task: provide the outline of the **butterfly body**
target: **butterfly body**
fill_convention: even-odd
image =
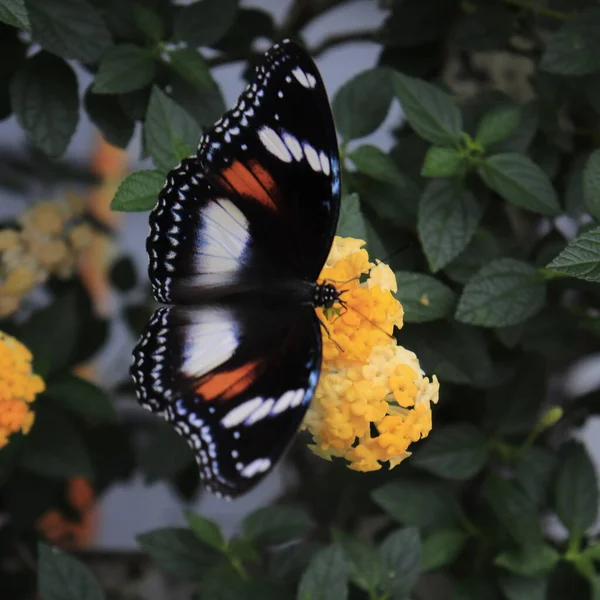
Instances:
[[[314,307],[330,307],[339,300],[339,291],[330,283],[317,283],[332,242],[338,218],[340,185],[337,141],[326,94],[315,64],[301,47],[286,40],[270,49],[238,103],[203,136],[196,156],[187,158],[170,172],[151,216],[148,240],[149,274],[155,298],[165,305],[155,312],[134,351],[131,371],[140,404],[167,419],[192,447],[207,489],[230,498],[250,490],[272,469],[295,435],[318,383],[321,361],[321,328]]]

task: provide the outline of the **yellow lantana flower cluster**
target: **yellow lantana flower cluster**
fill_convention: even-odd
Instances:
[[[428,436],[432,426],[431,402],[438,403],[439,384],[435,375],[430,380],[425,376],[414,353],[398,345],[392,334],[395,327],[399,329],[403,326],[403,308],[393,294],[397,289],[396,279],[389,266],[379,261],[371,264],[363,240],[336,237],[320,279],[334,284],[342,293],[340,306],[329,310],[317,309],[320,318],[327,328],[323,333],[323,359],[320,380],[302,426],[312,434],[314,443],[308,446],[314,453],[329,460],[333,457],[342,457],[349,462],[349,468],[360,471],[378,470],[386,460],[392,469],[411,454],[408,450],[410,444]]]
[[[19,431],[26,434],[30,431],[34,421],[34,414],[30,407],[37,394],[45,390],[45,385],[41,377],[32,373],[31,363],[32,359],[31,353],[24,345],[14,338],[0,331],[0,449],[8,443],[10,435]]]
[[[19,229],[4,229],[0,231],[0,317],[8,316],[18,309],[24,297],[37,285],[46,281],[50,275],[66,278],[70,276],[77,263],[81,252],[92,242],[94,235],[93,229],[89,224],[80,222],[85,208],[84,200],[72,195],[64,199],[40,202],[19,215],[18,220]]]

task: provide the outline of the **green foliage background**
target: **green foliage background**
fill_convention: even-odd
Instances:
[[[300,442],[288,458],[300,480],[280,501],[248,516],[236,538],[224,540],[217,526],[199,515],[188,515],[189,527],[158,529],[139,536],[140,547],[164,572],[195,583],[194,599],[392,600],[450,598],[454,600],[599,600],[600,545],[591,530],[598,515],[598,487],[594,464],[573,433],[600,410],[600,389],[573,399],[563,386],[566,370],[600,348],[600,7],[594,0],[391,0],[379,2],[389,13],[382,29],[333,33],[310,51],[316,56],[349,40],[366,40],[380,45],[379,64],[347,82],[332,100],[342,150],[344,199],[339,233],[368,239],[370,255],[389,259],[396,273],[407,322],[398,341],[417,353],[427,374],[437,373],[443,387],[431,437],[414,447],[414,455],[395,471],[360,474],[312,458]],[[186,8],[165,0],[0,0],[0,119],[15,114],[36,154],[28,178],[50,170],[55,177],[70,178],[60,164],[41,160],[43,155],[56,159],[65,152],[83,110],[111,144],[126,148],[137,124],[142,125],[144,153],[152,158],[156,169],[134,173],[123,182],[113,202],[114,210],[145,211],[152,207],[168,169],[193,151],[203,130],[226,108],[210,69],[235,61],[256,62],[255,39],[301,38],[306,25],[345,0],[296,0],[280,26],[262,9],[240,8],[237,0],[200,0]],[[0,327],[29,345],[49,388],[36,403],[37,421],[33,431],[0,451],[0,503],[9,517],[0,528],[0,555],[25,566],[4,577],[15,598],[30,597],[38,584],[41,600],[127,598],[118,590],[104,591],[82,562],[38,542],[32,524],[43,511],[64,501],[66,479],[79,474],[92,480],[99,494],[140,468],[148,481],[169,480],[185,499],[197,491],[197,472],[187,445],[164,424],[139,432],[141,424],[116,418],[111,397],[132,393],[129,383],[104,391],[70,374],[71,368],[94,354],[104,343],[108,323],[93,315],[82,285],[76,279],[47,285],[53,302],[23,321],[4,320]],[[380,127],[394,98],[399,98],[407,121],[394,125],[395,144],[389,153],[358,140]],[[124,256],[111,271],[115,288],[125,295],[135,286],[136,274]],[[123,316],[134,333],[146,321],[147,304],[127,304]],[[73,62],[94,74],[94,82],[80,99]],[[547,524],[559,521],[566,535],[550,534]],[[19,172],[2,180],[3,185],[20,186]],[[205,57],[196,47],[219,50]]]

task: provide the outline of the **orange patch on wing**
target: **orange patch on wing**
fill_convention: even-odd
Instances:
[[[227,168],[222,171],[221,176],[228,187],[243,196],[250,196],[262,205],[271,210],[278,210],[273,198],[272,194],[276,193],[276,184],[268,172],[256,161],[251,161],[249,170],[241,161],[236,160]]]
[[[196,388],[196,392],[200,395],[207,401],[211,401],[219,397],[223,400],[227,400],[245,391],[256,379],[255,369],[260,362],[254,361],[232,370],[220,372],[215,374],[210,374],[202,378],[199,384]]]

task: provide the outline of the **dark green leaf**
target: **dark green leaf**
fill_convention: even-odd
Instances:
[[[588,281],[596,282],[600,282],[600,226],[577,235],[567,246],[547,267],[574,277]]]
[[[600,221],[600,150],[595,150],[589,157],[583,175],[583,189],[586,206],[592,216],[598,221]]]
[[[484,160],[479,168],[479,172],[487,186],[493,190],[506,200],[517,206],[542,215],[554,216],[560,213],[556,192],[547,176],[542,169],[526,156],[514,153],[506,153],[504,154],[496,154]]]
[[[393,82],[396,95],[400,98],[401,105],[407,119],[412,128],[423,138],[435,144],[444,145],[451,145],[459,141],[462,127],[462,119],[459,107],[451,97],[433,85],[424,81],[403,75],[399,73],[395,73]]]
[[[155,76],[156,71],[154,58],[151,51],[131,44],[122,44],[110,49],[102,58],[93,86],[93,92],[99,94],[116,94],[129,92],[142,88],[151,83]]]
[[[383,542],[380,549],[385,568],[385,575],[382,587],[394,598],[400,599],[407,597],[418,579],[421,571],[421,543],[418,530],[414,528],[398,529],[391,533]]]
[[[178,155],[181,141],[189,147],[188,154],[197,147],[200,137],[200,129],[192,117],[179,105],[159,88],[154,85],[151,95],[147,111],[144,129],[144,140],[148,151],[157,167],[168,171],[182,159]]]
[[[336,546],[330,546],[321,550],[314,556],[300,581],[296,600],[345,600],[348,595],[348,568],[342,550]]]
[[[89,117],[99,130],[102,135],[107,142],[117,147],[125,149],[129,143],[133,134],[135,123],[126,113],[117,97],[110,95],[100,95],[92,93],[90,85],[84,97],[85,108]]]
[[[332,105],[336,125],[341,135],[346,141],[366,136],[376,130],[386,117],[393,97],[393,93],[390,70],[386,68],[376,68],[361,72],[341,87],[335,96]]]
[[[93,479],[92,465],[88,452],[80,435],[70,421],[57,411],[40,403],[36,408],[36,418],[32,429],[27,438],[21,462],[22,466],[28,470],[46,477],[61,478],[68,478],[80,476],[89,479]]]
[[[540,64],[541,68],[551,73],[570,76],[583,75],[600,70],[600,8],[590,8],[579,13],[572,19],[565,23],[551,39],[547,45]]]
[[[519,112],[520,118],[516,127],[512,133],[505,139],[492,145],[490,148],[485,148],[495,153],[513,153],[511,152],[523,153],[528,149],[538,130],[540,121],[539,108],[536,103],[531,102],[517,107],[510,105],[504,108],[516,108]]]
[[[454,528],[436,530],[423,541],[421,555],[421,567],[424,572],[435,570],[450,564],[454,562],[458,557],[467,543],[468,535],[462,530]]]
[[[259,509],[246,517],[241,525],[244,536],[259,546],[275,546],[305,536],[315,528],[315,524],[311,517],[302,510],[292,507],[276,505]]]
[[[412,465],[419,467],[444,478],[453,479],[466,479],[475,475],[483,468],[488,456],[487,438],[477,429],[473,426],[465,423],[441,427],[434,430],[415,452],[411,460]]]
[[[536,578],[515,575],[511,576],[502,577],[499,581],[500,586],[507,600],[546,600],[547,596],[548,580],[544,578]]]
[[[26,61],[15,75],[10,86],[11,103],[18,120],[27,133],[31,143],[53,158],[59,157],[64,153],[75,130],[79,119],[79,106],[77,82],[74,72],[68,64],[60,58],[41,52]]]
[[[525,448],[521,455],[515,471],[516,479],[520,486],[534,503],[538,506],[543,506],[549,491],[556,465],[556,457],[547,450],[536,446]]]
[[[365,219],[361,211],[360,202],[359,198],[357,194],[350,194],[342,197],[340,212],[336,234],[342,237],[351,237],[364,240],[366,239],[366,230]]]
[[[520,575],[533,577],[543,575],[553,570],[560,559],[560,555],[551,546],[543,544],[540,548],[531,549],[531,551],[517,550],[503,553],[496,557],[494,563],[498,566]]]
[[[214,82],[207,64],[200,54],[193,50],[184,48],[173,51],[169,53],[169,63],[176,72],[190,83],[202,91],[208,91],[212,90],[214,86]]]
[[[366,591],[370,591],[375,590],[382,580],[383,576],[384,568],[382,559],[379,553],[370,545],[358,539],[340,532],[335,534],[334,538],[336,543],[343,551],[349,566],[351,580],[360,588]]]
[[[215,46],[217,48],[232,55],[241,54],[248,51],[252,46],[253,42],[258,38],[265,38],[273,41],[276,37],[275,26],[272,14],[264,10],[256,8],[248,8],[240,7],[237,14],[233,25]]]
[[[0,489],[9,479],[17,466],[20,459],[21,453],[25,438],[19,434],[12,434],[9,438],[9,443],[0,449]]]
[[[488,327],[503,327],[524,321],[535,314],[543,307],[545,300],[546,285],[531,265],[512,259],[506,258],[494,261],[479,271],[465,287],[456,311],[456,319],[464,323]]]
[[[110,398],[106,392],[92,383],[71,374],[62,374],[49,380],[45,394],[49,397],[59,406],[74,413],[96,421],[117,422],[117,416]]]
[[[135,21],[140,31],[141,31],[150,39],[154,42],[158,42],[164,37],[164,25],[160,16],[148,8],[138,3],[136,3],[133,8]]]
[[[358,171],[378,181],[393,185],[401,191],[408,191],[410,194],[414,189],[414,184],[398,168],[392,159],[377,147],[370,145],[362,145],[348,156],[354,163]]]
[[[144,170],[135,172],[127,176],[121,183],[111,203],[111,210],[131,212],[134,211],[147,211],[152,209],[156,204],[158,200],[158,196],[165,182],[165,176],[163,172],[157,169],[152,170]]]
[[[100,586],[88,568],[76,559],[64,553],[57,548],[48,546],[40,541],[38,547],[38,588],[40,600],[104,600],[105,595]]]
[[[391,516],[404,524],[419,527],[426,527],[434,525],[450,524],[456,521],[461,513],[460,507],[449,489],[442,486],[416,480],[403,480],[396,482],[390,482],[378,488],[372,492],[372,499]]]
[[[422,177],[435,177],[446,178],[453,177],[462,173],[466,165],[464,158],[460,150],[456,147],[442,146],[432,146],[426,154],[421,173]]]
[[[187,513],[186,517],[189,525],[192,531],[201,541],[218,550],[224,550],[226,543],[222,535],[221,530],[218,524],[201,515],[193,513]]]
[[[198,0],[190,5],[180,8],[175,18],[174,25],[174,35],[176,39],[186,41],[191,47],[211,46],[217,43],[225,34],[233,24],[238,10],[239,0]]]
[[[567,449],[566,456],[560,465],[555,485],[555,511],[563,523],[569,530],[571,534],[582,534],[595,523],[598,511],[598,504],[599,500],[598,485],[595,468],[584,446],[574,442]]]
[[[80,60],[85,63],[95,63],[112,44],[111,36],[100,14],[92,4],[86,0],[26,0],[31,26],[33,40],[38,43],[45,49],[64,58]]]
[[[226,109],[221,91],[218,85],[213,80],[213,84],[210,89],[201,89],[176,73],[172,80],[172,98],[189,113],[196,120],[199,125],[205,129],[211,126],[224,113]]]
[[[456,297],[453,291],[435,278],[424,274],[401,271],[395,271],[398,287],[397,297],[403,305],[405,322],[411,322],[415,323],[436,320],[449,316],[455,307]]]
[[[568,168],[564,202],[565,212],[568,216],[577,218],[589,210],[592,212],[591,208],[586,207],[586,203],[588,195],[587,187],[593,180],[593,176],[594,168],[589,172],[590,178],[587,178],[586,167],[589,161],[591,166],[591,154],[587,153],[580,153],[575,155]],[[600,200],[598,205],[600,208]]]
[[[515,131],[521,120],[521,109],[517,106],[504,106],[493,110],[485,114],[478,126],[475,140],[485,148],[502,141],[509,137]]]
[[[0,22],[2,22],[26,31],[30,31],[30,24],[24,0],[0,0]]]
[[[479,223],[482,213],[482,204],[476,200],[472,193],[459,183],[451,181],[433,181],[428,184],[419,202],[418,229],[419,236],[431,270],[435,272],[444,267],[464,250],[471,239]]]
[[[498,240],[487,230],[480,229],[475,231],[471,240],[463,251],[445,267],[445,272],[452,280],[462,284],[465,284],[484,266],[501,255],[502,251]]]
[[[472,11],[465,11],[458,20],[454,32],[454,41],[460,48],[471,51],[481,51],[504,50],[508,43],[513,32],[514,14],[508,6],[489,4],[475,5]]]

